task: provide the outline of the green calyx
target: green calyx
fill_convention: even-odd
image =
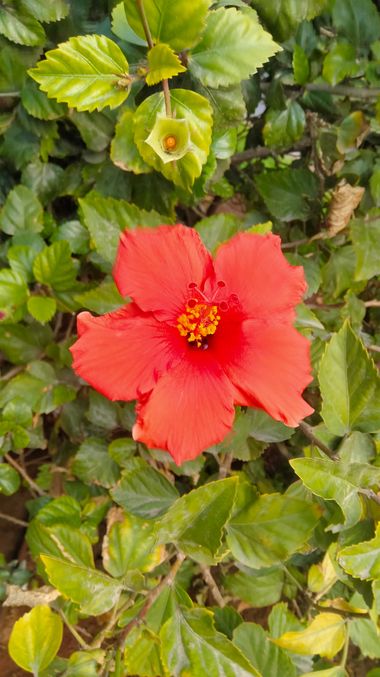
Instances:
[[[187,119],[176,119],[158,114],[153,128],[145,141],[157,154],[165,164],[180,159],[186,155],[191,148],[190,137],[190,131]]]

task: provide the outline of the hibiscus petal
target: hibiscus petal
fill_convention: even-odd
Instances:
[[[188,359],[179,363],[162,376],[148,398],[137,407],[138,418],[133,430],[133,437],[149,446],[168,450],[178,465],[197,456],[208,447],[221,441],[231,429],[234,417],[233,396],[230,382],[216,362],[199,351],[194,351],[193,355],[188,355]]]
[[[289,324],[265,325],[248,319],[239,326],[235,325],[235,331],[231,333],[229,341],[217,342],[213,343],[213,353],[220,363],[236,388],[235,402],[264,409],[270,416],[290,426],[297,426],[300,420],[314,412],[301,396],[304,389],[312,380],[310,369],[309,342]]]
[[[70,349],[74,358],[73,367],[76,373],[102,394],[112,400],[131,400],[151,390],[161,375],[173,364],[182,359],[185,349],[183,342],[176,329],[160,322],[150,315],[136,315],[136,306],[131,304],[119,310],[99,317],[94,317],[88,312],[81,312],[78,317],[78,339]]]
[[[206,278],[213,275],[213,265],[211,256],[205,247],[196,231],[179,224],[174,226],[165,225],[155,228],[142,228],[124,232],[121,236],[113,273],[115,281],[121,294],[131,296],[142,310],[154,312],[158,318],[175,321],[183,309],[189,297],[188,284],[195,283],[198,287],[202,287]]]
[[[285,315],[291,320],[294,315],[294,307],[301,299],[306,289],[303,268],[299,266],[291,266],[282,254],[280,237],[271,234],[261,235],[250,233],[240,233],[219,248],[215,260],[215,267],[216,279],[224,281],[229,292],[237,295],[241,304],[243,312],[246,317],[265,318],[274,314]]]

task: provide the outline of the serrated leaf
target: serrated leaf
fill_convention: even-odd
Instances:
[[[271,109],[267,113],[263,130],[263,134],[265,145],[270,146],[284,147],[290,145],[302,137],[304,131],[306,119],[305,114],[301,106],[296,101],[291,101],[285,110],[279,111]]]
[[[361,341],[354,333],[347,322],[346,322],[338,333],[333,336],[328,345],[321,362],[319,373],[319,379],[323,403],[321,415],[329,430],[338,436],[342,436],[353,430],[358,430],[362,432],[375,432],[380,429],[380,382],[378,374],[373,362],[368,355]]]
[[[168,221],[163,216],[154,211],[146,211],[124,200],[119,200],[104,197],[96,193],[91,193],[79,200],[82,219],[89,231],[97,252],[107,261],[114,263],[121,231],[127,228],[134,228],[138,226],[155,226]]]
[[[0,228],[6,233],[10,235],[23,231],[36,232],[40,232],[43,227],[43,211],[42,206],[35,194],[27,187],[22,185],[18,185],[9,192],[3,208],[0,214]]]
[[[371,540],[349,546],[340,550],[338,557],[338,561],[345,571],[351,575],[362,580],[375,579],[380,579],[380,525],[378,525],[375,536]]]
[[[113,162],[116,166],[126,171],[131,171],[137,174],[152,172],[151,166],[144,162],[138,150],[134,141],[134,111],[128,109],[123,112],[115,128],[115,135],[112,141],[110,155]]]
[[[206,564],[210,564],[217,560],[223,533],[230,516],[235,497],[237,481],[237,477],[233,477],[209,483],[191,491],[178,499],[169,509],[157,526],[157,538],[160,543],[175,542],[184,553],[188,554],[197,561]]]
[[[113,281],[103,281],[100,285],[88,291],[75,295],[75,299],[80,305],[82,307],[96,313],[101,314],[113,311],[115,310],[124,304],[124,299],[119,293],[115,284]]]
[[[306,220],[311,214],[313,210],[313,201],[315,206],[315,202],[318,196],[318,183],[315,175],[306,169],[289,168],[279,170],[269,171],[259,174],[256,178],[256,183],[258,190],[270,212],[277,218],[284,221],[291,221],[295,219]]]
[[[178,609],[174,615],[166,622],[160,633],[162,644],[162,654],[167,668],[172,677],[183,677],[187,675],[201,675],[207,670],[208,677],[247,677],[251,676],[260,677],[260,673],[251,665],[238,648],[223,635],[215,630],[213,623],[213,616],[208,610],[198,608],[182,612]]]
[[[167,43],[175,50],[179,51],[191,47],[199,41],[211,0],[175,0],[144,0],[144,7],[152,37],[154,42]],[[139,11],[135,0],[125,0],[125,10],[128,21],[134,32],[145,40],[145,33],[143,28]]]
[[[289,656],[279,647],[272,642],[263,628],[255,623],[242,623],[234,630],[233,637],[233,642],[249,660],[254,667],[258,670],[263,677],[273,677],[276,675],[283,677],[296,677],[297,673],[296,669]]]
[[[60,166],[49,162],[34,161],[27,165],[23,171],[22,176],[22,180],[25,185],[36,193],[42,202],[44,203],[56,197],[60,189],[64,171]]]
[[[0,310],[12,308],[16,308],[22,305],[27,301],[28,291],[24,277],[12,270],[8,269],[2,269],[0,272]]]
[[[340,41],[330,49],[324,60],[322,73],[324,78],[333,86],[335,85],[349,76],[353,76],[360,70],[360,66],[356,62],[356,52],[355,48],[352,44]]]
[[[30,46],[42,45],[45,40],[45,32],[42,26],[36,18],[23,10],[22,5],[19,1],[12,5],[2,5],[0,8],[0,33],[11,41],[21,45]]]
[[[178,57],[168,44],[159,43],[149,50],[147,55],[149,71],[146,77],[146,81],[148,85],[153,85],[159,83],[164,79],[168,79],[186,71],[186,68],[181,63]]]
[[[50,321],[53,317],[56,311],[57,305],[56,300],[50,297],[36,296],[31,296],[28,300],[27,305],[28,311],[32,316],[35,319],[43,324]]]
[[[319,518],[319,512],[318,507],[302,500],[279,494],[271,494],[262,496],[232,518],[227,527],[227,541],[234,557],[240,562],[253,568],[261,568],[270,566],[287,560],[289,556],[304,546],[307,542]]]
[[[144,39],[140,38],[131,28],[126,17],[124,0],[121,0],[114,8],[112,11],[112,30],[115,35],[123,41],[145,47],[147,45],[145,36],[144,34]]]
[[[66,106],[48,98],[46,94],[40,90],[35,82],[28,78],[21,92],[21,100],[24,107],[29,114],[41,120],[54,120],[64,115],[66,111]]]
[[[158,566],[164,553],[164,548],[155,545],[154,524],[133,515],[122,515],[119,507],[114,515],[115,520],[111,525],[103,542],[103,564],[106,571],[115,577],[123,577],[130,571],[138,569],[143,574]],[[109,512],[108,519],[113,519]]]
[[[9,641],[8,648],[11,657],[18,666],[34,675],[39,675],[41,671],[47,668],[55,657],[61,645],[63,633],[63,624],[59,615],[55,613],[46,605],[37,606],[17,620],[13,627]]]
[[[134,137],[136,145],[141,155],[146,162],[176,184],[189,190],[195,180],[201,173],[203,164],[206,162],[211,143],[212,111],[210,104],[203,96],[189,90],[177,89],[170,89],[171,108],[176,118],[187,121],[190,134],[190,147],[188,152],[179,160],[165,164],[156,153],[146,142],[156,123],[157,117],[166,115],[164,97],[162,93],[156,93],[144,100],[135,112],[135,130]]]
[[[373,620],[367,619],[351,619],[348,628],[351,641],[360,649],[360,653],[362,656],[366,656],[372,659],[380,659],[380,649],[378,629]],[[367,673],[368,677],[379,677],[375,669]]]
[[[85,567],[94,568],[94,561],[91,543],[87,535],[78,529],[68,524],[46,524],[41,521],[39,513],[37,516],[29,525],[26,536],[26,540],[30,549],[31,554],[37,561],[41,554],[64,559],[71,562]]]
[[[57,291],[64,291],[71,288],[74,284],[76,275],[76,270],[71,255],[69,244],[65,241],[58,241],[49,246],[44,248],[35,258],[33,266],[33,272],[36,280],[51,287]]]
[[[85,35],[87,36],[71,37],[66,43],[61,43],[58,48],[47,52],[45,60],[39,62],[29,73],[40,85],[41,89],[59,102],[64,102],[80,111],[89,111],[100,110],[108,106],[113,109],[124,102],[129,93],[130,79],[128,75],[129,69],[128,62],[118,45],[107,37],[96,35]]]
[[[294,33],[298,24],[305,20],[310,20],[321,13],[327,4],[327,0],[253,0],[252,4],[259,13],[272,32],[279,40],[284,41]]]
[[[368,464],[358,463],[335,462],[328,459],[306,458],[304,459],[294,459],[289,462],[297,474],[311,491],[326,500],[335,500],[341,508],[345,518],[347,527],[352,525],[359,521],[362,515],[362,505],[359,494],[360,488],[370,488],[380,486],[380,470]]]
[[[340,651],[344,644],[346,637],[346,621],[342,616],[331,613],[319,613],[305,630],[287,632],[277,639],[271,640],[277,645],[290,651],[304,655],[315,655],[315,654],[332,659]]]
[[[220,213],[204,218],[197,222],[195,227],[201,236],[202,240],[207,248],[211,251],[215,250],[219,244],[226,241],[236,233],[241,225],[241,222],[239,218],[233,214],[227,213]]]
[[[43,2],[40,0],[20,0],[22,7],[26,10],[33,16],[40,21],[47,23],[61,20],[67,16],[70,10],[70,7],[66,0],[43,0]]]
[[[63,560],[56,557],[41,555],[41,558],[50,582],[65,597],[78,604],[83,613],[95,616],[103,614],[114,606],[118,601],[122,588],[121,584],[117,581],[106,575],[98,571]]]
[[[231,593],[234,597],[242,600],[254,608],[273,605],[281,599],[284,585],[284,571],[279,567],[272,567],[267,569],[246,569],[230,574],[223,579],[223,585],[226,590]]]
[[[350,227],[352,240],[356,257],[355,280],[368,280],[373,277],[380,274],[380,259],[379,255],[380,247],[380,211],[377,209],[373,209],[368,212],[364,218],[357,218],[352,221]]]
[[[72,470],[75,475],[84,482],[92,483],[109,488],[115,484],[119,477],[119,469],[117,465],[107,453],[107,445],[104,440],[93,437],[88,437],[80,446],[72,465]]]
[[[247,78],[254,73],[272,56],[282,48],[273,41],[270,34],[262,28],[255,12],[243,12],[233,8],[221,8],[210,12],[207,17],[206,28],[198,45],[192,50],[189,61],[189,68],[192,74],[200,80],[203,85],[212,87],[227,86],[238,83]]]
[[[148,519],[152,519],[163,513],[171,506],[178,497],[178,491],[164,476],[146,463],[140,459],[131,459],[131,461],[126,463],[127,467],[122,473],[121,479],[115,487],[110,492],[113,500],[131,513]]]

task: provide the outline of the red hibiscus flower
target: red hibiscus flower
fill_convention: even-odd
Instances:
[[[112,400],[137,400],[137,420],[133,430],[133,438],[149,446],[168,450],[177,464],[194,458],[209,446],[221,441],[232,428],[235,404],[263,409],[275,419],[294,427],[313,411],[300,395],[310,380],[309,342],[293,328],[294,307],[301,300],[305,287],[303,268],[289,265],[281,251],[279,237],[269,234],[264,236],[241,232],[219,248],[214,261],[196,231],[182,225],[162,226],[154,229],[146,228],[123,232],[113,273],[120,293],[134,300],[117,311],[97,318],[85,311],[78,315],[78,339],[71,349],[74,358],[73,369],[93,387]]]

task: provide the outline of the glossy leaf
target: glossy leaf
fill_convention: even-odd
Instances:
[[[157,536],[159,542],[164,543],[175,542],[182,551],[201,563],[209,564],[214,562],[218,558],[223,532],[229,519],[234,502],[237,482],[235,476],[204,485],[179,498],[169,509],[158,525]]]
[[[65,241],[59,241],[45,248],[36,256],[33,266],[33,272],[36,278],[40,283],[48,285],[57,291],[64,291],[73,287],[76,275],[76,270],[72,259],[69,244]]]
[[[321,13],[327,4],[327,0],[253,0],[252,5],[258,10],[259,14],[265,21],[275,36],[280,40],[286,40],[296,28],[301,21],[310,20]]]
[[[59,21],[67,16],[70,8],[67,0],[46,0],[42,3],[38,0],[21,0],[22,6],[36,18],[40,21],[48,23],[50,22]]]
[[[263,677],[272,677],[275,675],[281,675],[281,677],[296,677],[297,672],[295,667],[287,653],[273,643],[261,626],[254,623],[242,623],[234,630],[233,639],[234,643],[250,661]]]
[[[272,56],[281,49],[273,40],[270,34],[263,29],[258,20],[257,15],[253,12],[243,12],[233,8],[221,8],[209,13],[207,18],[206,27],[201,40],[191,53],[189,64],[190,70],[195,77],[199,78],[203,85],[212,87],[227,86],[238,83],[253,74]]]
[[[377,487],[380,483],[380,470],[368,464],[338,462],[334,462],[328,459],[306,458],[304,459],[294,459],[290,462],[295,471],[309,489],[326,500],[335,500],[341,508],[346,520],[346,525],[353,525],[361,518],[363,508],[359,495],[360,487],[366,488]]]
[[[186,0],[144,0],[144,7],[152,37],[155,42],[168,43],[174,50],[179,51],[191,47],[198,42],[204,27],[205,19],[212,0],[194,0],[190,3]],[[145,39],[145,35],[137,5],[134,0],[124,0],[126,16],[131,27],[136,34]]]
[[[18,2],[15,7],[9,4],[0,6],[0,34],[5,36],[9,40],[18,44],[28,46],[34,46],[43,44],[45,37],[45,32],[42,26],[34,16],[24,11]]]
[[[219,677],[223,675],[227,677],[246,677],[251,676],[260,677],[260,673],[254,668],[239,650],[223,635],[214,629],[212,614],[204,609],[195,609],[182,612],[178,610],[165,624],[161,630],[162,652],[163,658],[169,672],[174,677],[180,677],[187,673],[191,675],[202,674],[207,666],[207,673],[209,677]]]
[[[3,208],[0,213],[0,227],[3,232],[12,235],[21,231],[40,232],[43,227],[43,213],[42,206],[32,190],[22,185],[18,185],[9,193]]]
[[[110,577],[98,571],[91,569],[55,557],[44,555],[40,555],[50,582],[66,598],[71,600],[79,605],[83,613],[96,616],[104,613],[113,607],[118,601],[122,588],[121,584]]]
[[[63,624],[59,615],[55,613],[46,605],[37,606],[17,620],[13,627],[9,641],[8,648],[10,654],[15,663],[23,669],[36,675],[48,667],[56,655],[61,645],[63,632]]]
[[[306,544],[319,518],[318,508],[310,503],[284,495],[276,494],[270,494],[262,496],[232,518],[227,527],[227,541],[234,557],[240,562],[253,568],[267,567],[283,561]]]
[[[380,527],[378,526],[374,539],[343,548],[339,553],[338,558],[341,565],[345,571],[355,577],[365,580],[373,578],[380,579]]]
[[[317,198],[318,190],[316,178],[312,173],[304,169],[299,169],[287,168],[268,172],[260,174],[256,179],[256,183],[258,190],[265,202],[271,214],[277,218],[286,222],[296,219],[304,220],[311,214],[313,201]]]
[[[43,324],[50,321],[53,317],[56,311],[57,305],[55,298],[40,296],[33,296],[28,299],[27,305],[28,311],[35,319]]]
[[[115,520],[111,525],[107,533],[107,537],[103,543],[103,564],[107,572],[116,577],[122,577],[129,571],[136,569],[145,573],[159,565],[164,553],[164,548],[155,545],[154,527],[151,522],[147,522],[134,515],[125,516],[115,513]]]
[[[178,57],[172,49],[167,45],[163,43],[159,43],[153,47],[148,52],[148,65],[149,71],[146,77],[146,81],[148,85],[153,85],[158,83],[164,79],[172,78],[182,72],[186,71],[186,69],[181,63]]]
[[[178,492],[174,486],[160,473],[140,459],[132,459],[129,464],[130,468],[127,467],[122,473],[121,479],[111,491],[111,495],[114,501],[133,514],[144,518],[151,519],[165,512],[174,502],[178,497]]]
[[[86,111],[101,110],[107,106],[113,108],[121,104],[128,97],[130,80],[128,75],[129,69],[128,62],[117,44],[105,36],[92,35],[71,38],[56,49],[46,53],[46,59],[38,63],[36,68],[29,70],[30,75],[39,83],[42,90],[59,102],[64,102],[80,111]]]
[[[353,430],[358,430],[362,432],[374,432],[380,429],[379,407],[380,401],[380,384],[379,377],[372,361],[359,338],[355,335],[347,322],[340,331],[332,337],[327,347],[320,366],[319,379],[323,401],[321,414],[327,426],[332,433],[341,436]]]
[[[122,114],[115,128],[115,135],[112,141],[110,154],[113,162],[116,166],[126,171],[131,171],[137,174],[152,172],[152,168],[142,158],[138,150],[134,141],[134,111],[127,109]]]

